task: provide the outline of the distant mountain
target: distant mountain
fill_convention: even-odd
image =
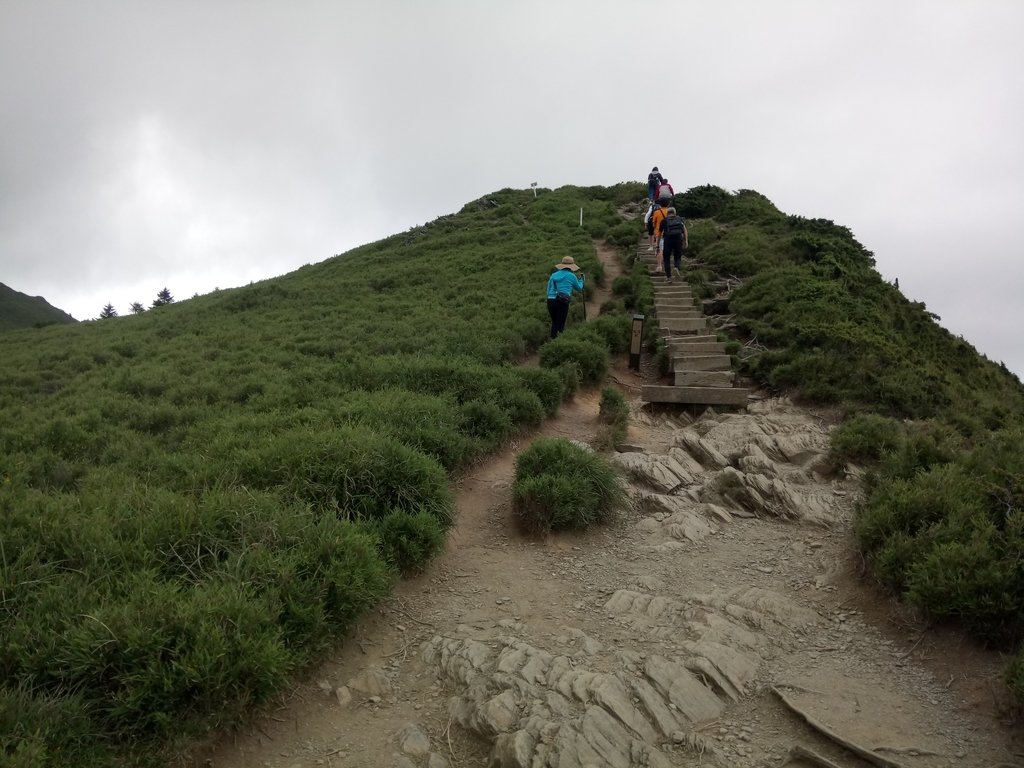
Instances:
[[[55,324],[65,324],[78,322],[72,316],[48,303],[43,297],[32,297],[14,290],[0,282],[0,332],[5,331]]]

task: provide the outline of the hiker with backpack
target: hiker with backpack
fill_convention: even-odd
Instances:
[[[667,279],[668,284],[672,284],[672,265],[678,272],[682,268],[682,251],[688,247],[688,232],[683,219],[677,215],[675,207],[669,207],[666,214],[660,223],[660,233],[663,238],[663,266]]]
[[[656,190],[655,200],[664,207],[668,207],[671,203],[674,194],[674,190],[669,183],[667,178],[663,178]]]
[[[656,198],[656,191],[659,185],[663,182],[663,178],[656,165],[649,174],[648,177],[648,199],[654,201]]]
[[[554,340],[565,328],[573,291],[584,292],[585,276],[581,274],[577,276],[579,269],[573,257],[567,256],[554,266],[555,270],[550,277],[547,284],[547,305],[551,321],[550,337]]]
[[[663,248],[663,239],[661,235],[661,225],[663,220],[667,214],[667,207],[663,207],[659,205],[655,205],[655,209],[650,220],[654,235],[656,249],[652,246],[649,250],[656,250],[655,256],[655,262],[656,266],[655,270],[656,274],[661,272],[661,260]]]

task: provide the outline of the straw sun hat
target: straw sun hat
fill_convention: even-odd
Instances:
[[[575,262],[574,258],[570,256],[564,256],[561,262],[555,265],[555,269],[569,269],[574,272],[579,271],[579,266]]]

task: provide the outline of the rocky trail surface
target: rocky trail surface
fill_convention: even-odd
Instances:
[[[392,601],[365,617],[329,662],[248,728],[222,738],[195,754],[194,765],[215,768],[350,768],[372,766],[403,768],[627,768],[631,766],[900,766],[921,768],[1024,765],[1018,731],[1000,721],[999,660],[952,633],[928,632],[906,623],[862,578],[849,527],[862,484],[856,474],[834,474],[826,459],[830,419],[784,400],[761,400],[740,413],[651,413],[635,405],[627,446],[613,455],[628,481],[632,505],[615,524],[580,533],[531,538],[520,533],[510,516],[514,459],[529,440],[514,444],[462,476],[457,487],[458,520],[445,551],[422,574],[399,584]],[[598,433],[598,392],[584,392],[539,431],[588,443]],[[618,364],[611,378],[632,391],[642,380]]]

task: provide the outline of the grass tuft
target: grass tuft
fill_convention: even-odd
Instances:
[[[536,533],[570,529],[580,529],[609,520],[625,506],[626,495],[618,474],[608,462],[598,455],[566,440],[551,438],[539,438],[517,458],[513,490],[513,511],[523,529]]]

